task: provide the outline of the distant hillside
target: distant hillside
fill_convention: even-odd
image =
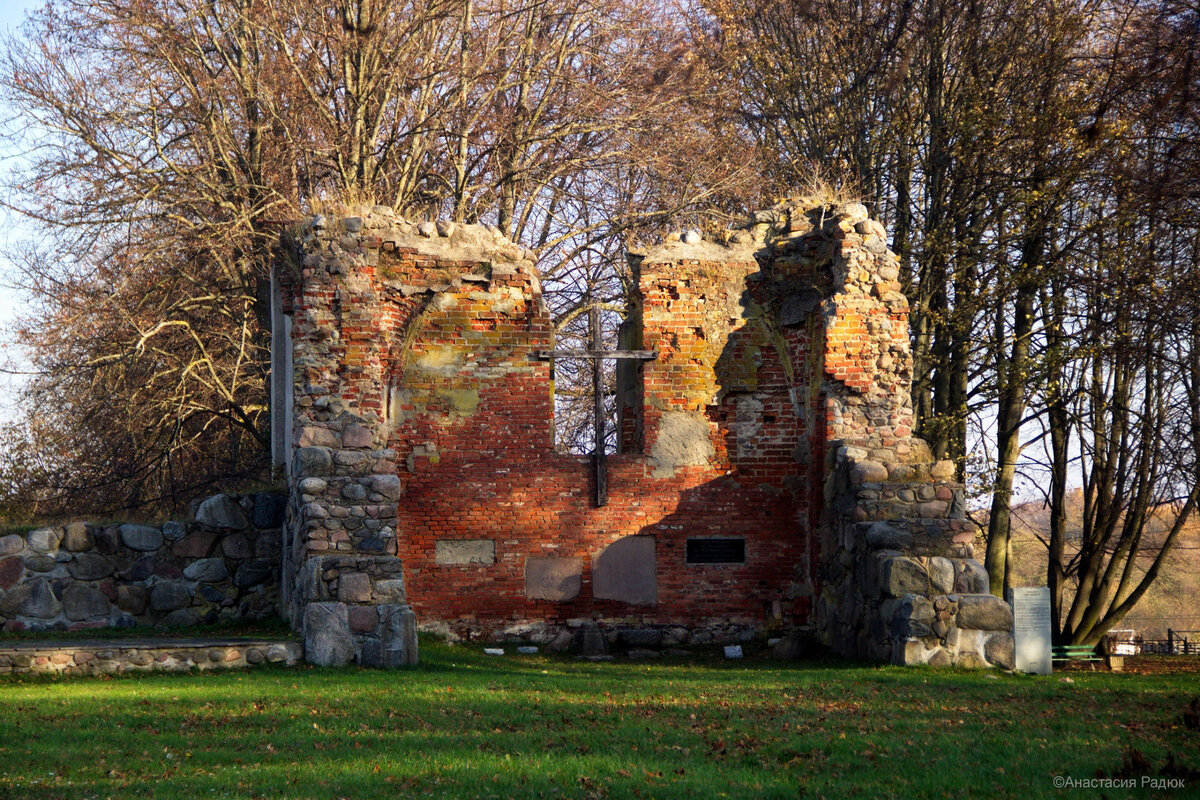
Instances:
[[[1177,631],[1200,631],[1200,524],[1194,516],[1182,534],[1154,584],[1134,609],[1118,627],[1136,629],[1148,638],[1165,638],[1168,627]],[[1049,508],[1041,502],[1029,502],[1013,507],[1014,529],[1013,548],[1016,576],[1013,585],[1046,586],[1047,552],[1044,542],[1049,536]],[[1075,490],[1067,501],[1069,548],[1072,534],[1080,536],[1083,507],[1082,490]],[[1147,538],[1157,544],[1162,533],[1168,530],[1172,519],[1168,510],[1157,517]]]

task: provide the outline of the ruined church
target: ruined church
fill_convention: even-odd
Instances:
[[[925,443],[913,436],[908,308],[884,228],[859,203],[836,206],[784,203],[719,236],[671,241],[628,256],[636,283],[621,331],[618,363],[618,451],[604,458],[563,454],[554,448],[554,331],[532,254],[483,226],[405,221],[383,206],[344,216],[317,216],[284,235],[274,269],[273,403],[274,457],[286,471],[289,489],[281,573],[284,606],[316,662],[397,665],[415,660],[417,628],[475,640],[516,640],[560,646],[585,625],[617,639],[656,645],[726,643],[808,629],[837,652],[908,664],[1012,666],[1011,612],[988,591],[952,463],[934,462]]]

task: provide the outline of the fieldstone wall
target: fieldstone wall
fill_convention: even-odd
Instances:
[[[279,613],[279,571],[284,495],[263,493],[251,495],[215,495],[201,502],[192,521],[147,525],[130,523],[98,524],[80,521],[0,537],[0,623],[5,631],[74,630],[112,626],[150,625],[167,627],[261,618]]]
[[[822,593],[817,606],[817,626],[833,649],[839,653],[906,664],[1013,668],[1012,611],[1003,599],[988,594],[988,576],[974,556],[973,543],[979,532],[965,517],[962,485],[955,482],[953,462],[923,462],[918,442],[917,460],[897,461],[891,451],[842,445],[833,452],[830,477],[829,523],[822,535]]]

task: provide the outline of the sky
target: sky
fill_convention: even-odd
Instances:
[[[21,297],[12,289],[13,273],[12,264],[0,254],[0,338],[4,328],[9,325],[20,307]],[[0,5],[0,28],[7,32],[17,28],[24,18],[26,11],[40,5],[40,0],[4,0]],[[0,374],[0,423],[14,418],[14,398],[17,379],[10,375]],[[2,244],[22,235],[22,221],[0,208],[0,234],[3,238]],[[8,171],[19,154],[11,151],[4,143],[0,142],[0,170]]]

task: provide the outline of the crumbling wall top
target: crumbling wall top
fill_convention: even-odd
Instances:
[[[320,278],[321,274],[340,275],[343,282],[352,282],[362,266],[378,267],[380,251],[406,252],[428,257],[440,265],[458,264],[469,277],[473,267],[487,263],[503,272],[519,272],[532,276],[538,285],[535,252],[511,242],[496,226],[453,222],[449,220],[415,221],[398,216],[388,205],[331,208],[304,221],[284,232],[283,250],[293,255],[293,278]],[[400,289],[411,276],[389,276],[385,270],[379,276],[384,285]],[[437,282],[448,277],[431,272],[422,279],[438,290]]]
[[[768,209],[753,212],[742,224],[724,230],[704,232],[695,229],[672,232],[659,244],[630,251],[630,257],[644,264],[685,261],[718,262],[763,261],[794,251],[802,239],[808,244],[815,240],[842,240],[856,235],[869,252],[881,254],[887,252],[886,231],[882,224],[870,218],[867,208],[858,202],[835,204],[802,197],[785,199]]]

